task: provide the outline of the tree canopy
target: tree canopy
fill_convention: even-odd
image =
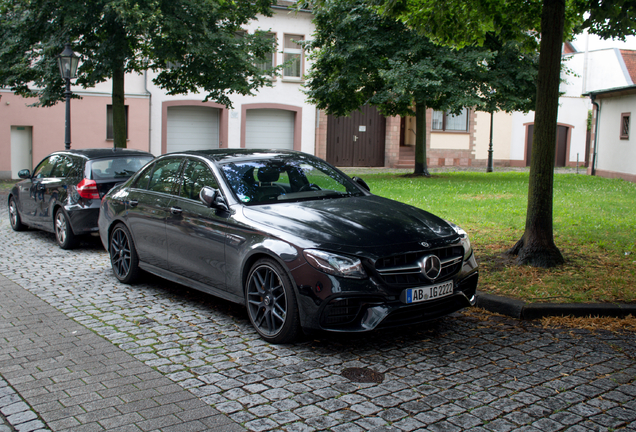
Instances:
[[[500,43],[495,37],[489,37],[484,47],[467,46],[459,50],[438,45],[397,20],[382,15],[365,0],[331,0],[321,2],[314,7],[314,21],[316,28],[313,39],[305,45],[312,50],[311,57],[314,61],[306,86],[309,100],[332,115],[344,116],[366,104],[374,105],[385,115],[417,115],[416,163],[415,174],[427,174],[424,112],[427,107],[457,114],[465,107],[483,110],[527,111],[533,107],[535,93],[536,55],[521,51],[515,42]]]
[[[612,37],[622,38],[636,32],[636,0],[529,0],[522,3],[503,0],[447,0],[440,2],[433,0],[371,0],[385,13],[402,21],[415,30],[443,44],[455,46],[483,45],[489,33],[504,41],[518,41],[528,48],[539,42],[540,52],[533,142],[531,158],[526,226],[523,236],[508,252],[516,257],[516,263],[542,267],[551,267],[564,263],[564,258],[554,242],[553,229],[553,193],[555,145],[557,123],[562,46],[564,39],[585,28],[605,38]]]
[[[202,92],[205,98],[231,107],[230,94],[246,95],[265,85],[271,85],[271,79],[257,67],[258,60],[275,49],[271,39],[261,37],[260,33],[248,34],[240,33],[242,26],[257,18],[257,14],[271,15],[272,0],[255,0],[248,2],[219,0],[0,0],[0,86],[7,87],[22,96],[39,98],[36,105],[51,106],[64,98],[64,87],[55,58],[67,42],[81,57],[76,84],[87,88],[112,77],[115,138],[116,146],[125,146],[124,87],[124,74],[128,72],[142,72],[149,69],[158,72],[154,82],[171,94]]]

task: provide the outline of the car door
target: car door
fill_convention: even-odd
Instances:
[[[36,215],[36,211],[39,201],[43,200],[43,189],[41,184],[42,180],[49,177],[55,165],[56,159],[51,155],[42,160],[36,167],[30,179],[19,183],[19,204],[21,212],[21,216],[27,224],[32,225],[35,223]]]
[[[65,195],[63,175],[68,171],[72,165],[72,161],[69,157],[64,155],[55,154],[47,157],[37,166],[33,174],[28,192],[25,190],[20,190],[20,199],[22,202],[25,215],[27,215],[27,222],[36,227],[46,229],[50,231],[53,229],[53,217],[50,213],[53,204],[59,197],[61,193]],[[57,167],[59,163],[59,170]]]
[[[169,157],[159,160],[144,170],[131,187],[128,197],[128,203],[127,222],[133,237],[138,255],[140,261],[163,269],[167,269],[166,220],[170,211],[170,205],[174,198],[174,191],[178,189],[177,181],[183,157]]]
[[[49,231],[53,231],[54,227],[53,222],[53,209],[58,201],[65,202],[68,192],[68,180],[73,170],[75,161],[70,155],[57,155],[55,166],[49,177],[42,180],[40,189],[42,190],[43,200],[38,203],[39,207],[37,211],[39,218],[38,222],[41,227]]]
[[[227,215],[218,214],[216,210],[208,207],[199,198],[199,192],[205,185],[218,190],[217,180],[206,162],[196,159],[189,159],[183,170],[183,174],[178,193],[172,204],[166,227],[168,246],[168,268],[173,272],[215,288],[225,290],[226,282],[225,246],[227,227]]]

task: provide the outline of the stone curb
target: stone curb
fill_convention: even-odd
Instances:
[[[515,318],[529,320],[552,316],[567,316],[582,317],[591,316],[614,317],[624,317],[630,315],[636,315],[636,305],[630,304],[595,303],[589,304],[567,303],[558,304],[556,303],[527,303],[523,301],[500,296],[478,292],[476,306],[492,312],[498,313]]]

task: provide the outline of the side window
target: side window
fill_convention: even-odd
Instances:
[[[131,188],[145,189],[144,190],[148,188],[149,181],[153,172],[154,164],[151,164],[143,170],[143,171],[137,178]]]
[[[209,167],[203,161],[190,160],[184,171],[183,180],[181,186],[179,196],[190,199],[197,200],[202,187],[207,186],[217,189],[219,187],[215,177]]]
[[[461,131],[463,132],[468,131],[468,126],[469,112],[467,108],[463,108],[461,113],[457,115],[441,111],[433,111],[431,129],[438,131]]]
[[[258,60],[254,65],[261,70],[264,74],[271,75],[275,65],[276,53],[275,49],[272,52],[267,54],[263,57],[258,59]],[[276,34],[272,33],[264,33],[260,36],[264,39],[271,40],[274,44],[276,41]]]
[[[286,34],[284,37],[284,43],[283,50],[285,66],[283,72],[283,78],[296,78],[300,79],[302,74],[303,60],[303,50],[301,45],[296,42],[304,40],[304,36],[300,35],[290,35]]]
[[[67,156],[59,156],[57,163],[50,176],[58,178],[64,178],[69,176],[74,164],[73,159]]]
[[[36,168],[33,175],[34,178],[41,178],[50,177],[59,157],[58,155],[52,155],[43,160]]]
[[[148,190],[164,193],[172,194],[176,193],[177,187],[174,186],[178,183],[179,169],[181,165],[182,159],[178,158],[168,158],[157,162],[154,166],[154,170],[150,179]]]
[[[629,135],[630,129],[630,121],[631,113],[622,113],[621,116],[621,124],[620,139],[629,139],[630,133]]]

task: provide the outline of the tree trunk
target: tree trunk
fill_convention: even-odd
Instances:
[[[543,0],[543,8],[541,22],[541,35],[539,68],[537,82],[537,97],[529,179],[528,204],[525,231],[523,236],[509,252],[517,257],[516,264],[548,268],[562,264],[564,259],[554,242],[553,231],[553,187],[560,77],[561,55],[565,14],[565,0]]]
[[[113,70],[112,87],[112,102],[113,124],[113,131],[114,147],[119,148],[127,148],[127,130],[125,106],[124,81],[124,69],[123,64],[119,67],[117,67]]]
[[[415,158],[415,165],[414,174],[430,177],[430,173],[428,171],[426,161],[426,138],[427,134],[426,125],[426,104],[418,102],[416,105],[416,135]]]

